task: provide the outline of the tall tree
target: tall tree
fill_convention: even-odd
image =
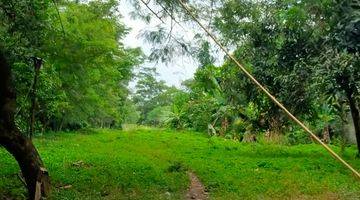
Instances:
[[[47,19],[48,3],[41,1],[2,1],[0,4],[0,48],[0,117],[0,145],[12,154],[18,163],[25,179],[29,195],[29,199],[39,199],[48,195],[50,188],[50,179],[41,159],[36,149],[31,140],[27,138],[20,132],[15,123],[14,116],[16,101],[15,89],[12,78],[12,69],[17,60],[24,63],[29,57],[39,54],[43,39],[44,34],[47,24]]]
[[[327,28],[322,37],[324,38],[324,42],[319,44],[322,50],[322,54],[312,61],[315,63],[314,71],[316,72],[315,80],[322,85],[321,89],[325,92],[326,97],[336,99],[340,104],[344,104],[350,111],[355,130],[358,150],[358,156],[360,156],[360,111],[359,104],[360,90],[359,92],[360,84],[360,11],[359,13],[360,5],[359,1],[351,0],[347,0],[345,1],[338,1],[334,2],[331,8],[327,10],[327,16],[323,18],[324,20],[323,26]],[[337,106],[339,115],[341,115],[344,111],[342,106]]]
[[[40,74],[38,92],[38,104],[36,104],[36,129],[48,130],[75,129],[87,126],[93,127],[106,126],[119,126],[123,117],[123,105],[128,94],[127,86],[132,74],[132,68],[140,62],[140,49],[128,49],[120,42],[127,32],[127,28],[120,22],[121,18],[114,10],[117,5],[117,1],[93,1],[85,3],[78,3],[70,1],[64,1],[59,5],[59,12],[48,12],[50,31],[47,32],[42,46],[45,62]],[[14,70],[16,81],[16,86],[19,96],[18,103],[23,107],[28,107],[27,96],[28,87],[31,83],[28,65],[18,65]],[[20,109],[18,117],[19,126],[23,127],[28,117],[27,109]]]
[[[14,117],[16,98],[14,91],[14,87],[12,83],[11,68],[7,61],[3,52],[0,52],[0,106],[1,104],[0,113],[0,145],[12,154],[17,161],[19,165],[26,182],[27,187],[29,194],[29,199],[35,199],[37,200],[48,195],[50,191],[50,181],[48,173],[46,170],[38,152],[30,139],[24,136],[19,130],[15,124]]]
[[[166,86],[164,81],[158,81],[157,79],[158,73],[156,72],[156,68],[151,68],[145,67],[141,69],[137,76],[137,82],[135,86],[136,91],[134,95],[133,96],[133,100],[134,102],[138,107],[141,112],[140,118],[139,121],[144,123],[146,119],[149,112],[150,112],[155,108],[159,106],[162,106],[162,102],[156,99],[161,93],[165,91],[168,87]]]

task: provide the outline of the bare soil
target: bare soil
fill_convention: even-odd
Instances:
[[[204,186],[193,172],[189,172],[190,184],[188,191],[186,195],[186,200],[208,200],[209,198],[208,194]]]

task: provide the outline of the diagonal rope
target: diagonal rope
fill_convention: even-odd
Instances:
[[[237,59],[232,55],[226,49],[219,41],[197,18],[192,12],[188,6],[181,0],[177,0],[180,4],[193,19],[211,38],[224,52],[243,72],[248,78],[266,94],[273,102],[277,105],[294,121],[305,130],[308,134],[325,148],[334,158],[340,162],[346,167],[353,172],[356,177],[360,179],[360,173],[344,160],[337,154],[327,145],[320,140],[310,129],[299,120],[290,112],[288,111],[286,107],[281,104],[267,89],[253,77]]]
[[[57,12],[58,17],[62,30],[63,35],[65,38],[65,31],[61,17],[58,6],[55,0],[52,0],[52,4],[53,3],[55,8]]]

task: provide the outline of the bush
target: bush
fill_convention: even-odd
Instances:
[[[291,145],[300,144],[308,144],[312,142],[312,141],[308,133],[305,132],[301,129],[296,129],[296,130],[289,132],[286,136],[287,140]]]

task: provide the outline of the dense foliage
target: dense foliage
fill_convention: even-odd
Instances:
[[[344,130],[345,124],[354,124],[359,144],[360,139],[359,96],[359,22],[359,1],[331,1],[327,0],[317,1],[306,0],[302,1],[289,0],[285,1],[251,1],[227,0],[215,3],[211,1],[204,2],[194,1],[189,4],[200,19],[208,17],[207,13],[214,11],[208,27],[215,30],[219,38],[233,50],[233,55],[244,64],[253,75],[293,113],[308,124],[324,141],[329,142],[329,137],[345,140],[344,134],[349,130]],[[184,94],[187,98],[180,108],[174,103],[169,103],[169,107],[176,107],[179,112],[178,121],[175,125],[171,123],[164,124],[173,127],[185,127],[220,135],[247,141],[254,141],[259,133],[271,140],[278,140],[282,135],[286,135],[290,143],[302,143],[311,142],[310,138],[289,120],[284,113],[253,85],[235,64],[228,60],[219,66],[214,66],[214,59],[208,42],[202,39],[200,42],[201,48],[191,49],[199,62],[199,67],[193,79],[184,82]],[[177,8],[176,3],[168,8],[174,16],[188,20],[186,14]],[[167,1],[156,1],[155,5],[163,7],[162,12],[166,12]],[[164,41],[147,38],[152,42],[158,45]],[[162,30],[157,33],[156,38],[161,38]],[[160,16],[167,18],[166,14]],[[200,6],[202,10],[196,9]],[[201,37],[197,34],[195,38]]]
[[[132,68],[141,62],[139,49],[127,49],[119,42],[127,34],[127,29],[120,21],[120,17],[116,9],[117,5],[115,1],[102,2],[96,1],[87,4],[68,1],[63,1],[59,4],[42,3],[36,1],[32,4],[26,1],[2,2],[1,5],[4,9],[1,13],[2,22],[1,27],[2,45],[7,50],[12,63],[15,80],[18,104],[18,110],[16,114],[18,124],[22,129],[26,130],[28,126],[30,99],[29,94],[33,84],[34,68],[31,57],[35,56],[44,59],[37,86],[36,122],[37,130],[48,130],[75,129],[88,126],[103,127],[112,127],[119,126],[125,117],[124,105],[128,92],[127,86],[132,74]],[[36,16],[32,17],[32,12],[36,12]],[[11,19],[12,15],[15,20]]]

